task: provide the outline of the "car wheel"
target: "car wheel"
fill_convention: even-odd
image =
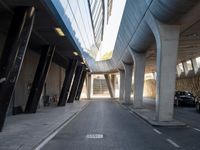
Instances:
[[[200,111],[200,104],[198,103],[196,103],[196,109],[199,113]]]

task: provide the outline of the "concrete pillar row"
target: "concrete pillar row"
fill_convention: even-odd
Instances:
[[[126,104],[130,104],[132,103],[130,99],[131,97],[131,93],[132,77],[133,65],[131,64],[127,64],[123,62],[122,62],[124,67],[125,73],[124,88],[124,92],[123,103]]]
[[[129,51],[134,61],[134,72],[133,70],[134,76],[134,89],[133,87],[134,92],[133,107],[136,108],[142,108],[143,106],[143,97],[144,81],[145,70],[146,58],[146,53],[138,53],[134,52],[129,46]]]
[[[156,85],[157,89],[156,102],[156,121],[172,121],[173,119],[174,107],[174,95],[175,89],[176,75],[176,71],[177,55],[179,38],[180,30],[180,26],[176,25],[170,25],[164,24],[155,19],[149,10],[144,18],[152,31],[156,40],[157,54],[157,62],[156,66],[157,72],[157,81]]]
[[[125,71],[120,69],[119,71],[120,75],[120,83],[119,96],[119,101],[123,101],[124,94],[125,82]]]

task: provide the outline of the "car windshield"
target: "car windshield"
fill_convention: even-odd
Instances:
[[[192,96],[192,93],[184,91],[179,91],[175,93],[177,94],[175,95],[181,95]]]

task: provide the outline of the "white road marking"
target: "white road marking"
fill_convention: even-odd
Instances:
[[[180,146],[172,140],[170,139],[166,139],[166,141],[167,141],[172,145],[177,148],[180,148]]]
[[[88,134],[87,133],[86,138],[91,139],[102,139],[103,138],[103,134]]]
[[[192,128],[195,130],[199,132],[200,132],[200,129],[196,128]]]
[[[160,130],[154,129],[153,128],[154,133],[155,131],[156,133],[161,135],[163,133],[159,131]]]

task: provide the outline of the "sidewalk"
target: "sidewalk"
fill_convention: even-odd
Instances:
[[[0,132],[0,150],[30,150],[34,149],[40,144],[47,138],[52,135],[55,131],[64,125],[69,119],[73,117],[79,112],[85,108],[89,102],[87,101],[77,101],[71,104],[68,104],[67,103],[65,107],[51,107],[40,109],[34,114],[25,114],[13,116],[9,116],[6,121],[5,126],[2,132]]]

